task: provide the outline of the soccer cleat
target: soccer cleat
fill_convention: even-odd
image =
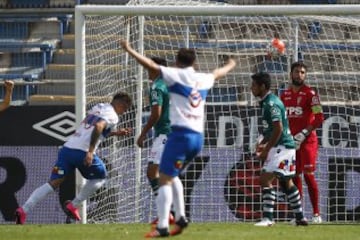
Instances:
[[[25,224],[26,218],[26,214],[23,209],[23,208],[20,207],[16,209],[15,214],[15,220],[16,224]]]
[[[182,216],[179,220],[175,222],[175,224],[173,228],[170,232],[170,236],[174,236],[182,233],[183,230],[187,227],[188,227],[188,223],[189,224],[185,217]]]
[[[306,218],[302,218],[301,220],[296,220],[295,222],[296,226],[308,226],[308,222]]]
[[[175,219],[173,214],[171,212],[169,215],[169,224],[171,225],[175,224]],[[153,226],[156,226],[158,223],[158,218],[154,219],[150,224]]]
[[[145,233],[145,238],[152,238],[163,237],[167,237],[169,236],[169,232],[167,228],[162,229],[156,228],[150,232],[146,234]]]
[[[76,220],[79,221],[81,220],[81,218],[79,214],[78,209],[74,206],[70,200],[69,200],[64,203],[64,206],[65,204],[64,210],[67,215],[71,218]]]
[[[322,223],[322,219],[320,215],[314,215],[312,218],[311,223],[316,224],[321,224]]]
[[[275,222],[267,218],[263,218],[261,221],[255,224],[254,225],[254,226],[265,227],[269,227],[274,225],[275,223]]]

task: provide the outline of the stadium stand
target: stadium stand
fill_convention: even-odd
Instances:
[[[44,83],[43,78],[48,65],[53,61],[53,54],[60,46],[64,33],[68,32],[69,22],[72,17],[76,1],[61,1],[26,1],[5,1],[1,0],[0,4],[3,8],[0,11],[0,79],[12,79],[16,82],[13,96],[14,104],[22,104],[27,103],[31,95],[37,93],[37,89],[39,85]],[[63,9],[66,5],[67,9]]]
[[[30,105],[48,103],[74,104],[75,52],[74,40],[75,38],[73,17],[74,7],[78,4],[126,4],[129,0],[36,0],[32,1],[22,0],[0,0],[0,79],[13,79],[17,82],[13,100],[19,100],[20,104],[29,103]],[[285,56],[275,61],[267,61],[260,53],[266,46],[266,42],[256,39],[248,39],[244,31],[239,31],[239,42],[233,44],[241,44],[244,49],[250,46],[255,49],[247,60],[249,65],[254,65],[259,70],[265,70],[277,74],[285,74],[288,69],[288,61]],[[245,5],[250,4],[318,4],[323,3],[350,4],[358,2],[351,0],[315,0],[311,1],[303,0],[225,0],[220,2]],[[215,40],[212,33],[213,27],[210,22],[201,22],[197,28],[191,29],[195,34],[190,36],[192,44],[205,52],[207,47],[211,48]],[[301,30],[306,33],[310,43],[302,47],[304,51],[311,44],[316,44],[321,41],[323,26],[317,21]],[[311,57],[313,62],[320,62],[312,67],[316,70],[325,68],[319,64],[330,61],[334,56],[327,55],[326,51],[320,56],[311,56],[299,50],[299,58],[305,60]],[[171,36],[166,36],[160,32],[153,32],[153,34],[146,35],[144,39],[151,39],[155,41],[160,38],[167,38],[171,43]],[[148,54],[168,55],[174,54],[167,50],[159,50],[154,53],[148,52]],[[327,69],[327,71],[340,72],[346,70],[346,66],[338,66],[337,69]],[[222,89],[216,89],[213,94],[221,94]],[[199,54],[200,60],[209,56]],[[0,99],[3,94],[0,89]],[[352,34],[351,28],[348,35]],[[320,61],[314,61],[317,57]],[[252,72],[256,69],[248,69]],[[233,101],[232,97],[227,101]],[[96,65],[93,70],[100,66]],[[356,56],[352,60],[356,61]],[[117,54],[114,50],[113,54]]]

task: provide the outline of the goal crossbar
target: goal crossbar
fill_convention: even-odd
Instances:
[[[172,5],[164,6],[144,6],[140,5],[132,6],[118,6],[110,5],[112,6],[102,5],[80,5],[76,6],[75,11],[76,14],[92,15],[114,15],[133,16],[137,15],[158,16],[160,15],[165,16],[173,15],[192,16],[213,16],[217,15],[234,16],[239,16],[244,15],[251,16],[262,15],[266,16],[293,15],[332,15],[336,14],[347,15],[358,15],[360,12],[360,5],[319,5],[255,5],[233,6],[170,6]]]

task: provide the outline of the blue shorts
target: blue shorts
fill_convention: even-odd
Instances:
[[[50,178],[52,180],[62,178],[71,173],[75,171],[76,167],[78,169],[84,178],[89,179],[102,179],[106,178],[106,168],[102,160],[96,155],[94,155],[93,161],[92,165],[88,167],[84,165],[84,160],[87,152],[81,150],[66,148],[68,147],[62,147],[58,154],[58,158],[53,168]]]
[[[174,177],[178,176],[180,172],[185,161],[191,160],[201,151],[203,144],[204,139],[203,134],[185,128],[177,127],[173,127],[171,132],[168,137],[161,160],[159,168],[160,172],[170,176]]]

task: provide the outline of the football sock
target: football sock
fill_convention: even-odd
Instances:
[[[168,228],[169,226],[169,214],[173,198],[172,190],[172,186],[170,185],[164,185],[160,187],[158,191],[158,195],[156,199],[157,211],[158,219],[159,219],[157,227],[161,229],[164,228]]]
[[[304,218],[302,207],[301,199],[300,194],[296,185],[294,185],[288,189],[287,189],[285,193],[286,193],[288,200],[293,211],[297,220],[300,220]]]
[[[268,219],[271,220],[273,219],[273,214],[275,201],[276,197],[275,192],[273,188],[265,187],[262,190],[262,201],[263,217]]]
[[[44,199],[49,193],[54,192],[54,190],[49,183],[46,183],[34,190],[28,199],[22,207],[25,213],[28,213],[36,204]]]
[[[301,197],[301,199],[303,195],[302,184],[302,180],[301,175],[297,175],[292,179],[298,190]]]
[[[106,180],[104,179],[93,179],[91,180],[87,180],[85,184],[81,189],[77,196],[76,197],[72,202],[75,207],[79,207],[84,200],[85,200],[92,194],[97,190],[99,189],[105,184]]]
[[[185,217],[185,209],[184,196],[184,192],[183,185],[179,177],[175,177],[173,180],[172,186],[173,196],[173,208],[174,210],[176,215],[175,216],[176,221],[178,221],[181,217]]]
[[[304,174],[304,178],[306,183],[308,187],[309,195],[313,207],[313,211],[314,215],[318,214],[320,213],[319,208],[319,194],[318,185],[316,181],[315,176],[314,174]]]
[[[152,189],[154,196],[157,196],[158,195],[159,183],[159,178],[155,178],[153,179],[149,179],[150,185]]]

